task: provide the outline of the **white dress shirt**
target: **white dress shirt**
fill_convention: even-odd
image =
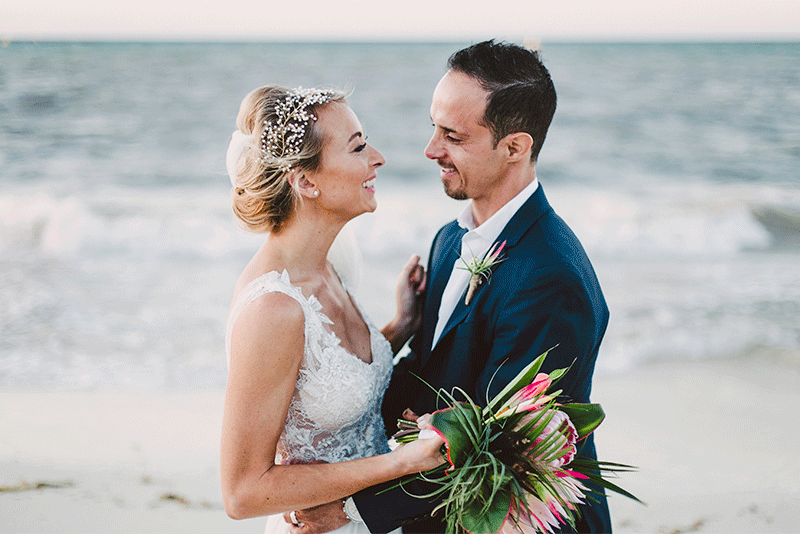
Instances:
[[[461,256],[468,263],[474,257],[483,258],[490,248],[497,240],[502,231],[521,206],[531,197],[538,187],[538,179],[534,178],[532,182],[481,225],[476,228],[474,220],[471,200],[457,220],[458,224],[469,231],[462,237]],[[462,259],[456,259],[450,276],[441,300],[436,328],[434,334],[432,348],[436,346],[445,326],[469,284],[470,275]]]

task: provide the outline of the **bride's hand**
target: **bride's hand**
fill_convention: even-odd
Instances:
[[[400,461],[409,466],[410,472],[423,472],[435,468],[447,461],[441,452],[445,443],[439,434],[430,431],[420,435],[426,436],[406,444],[401,445],[393,452],[398,454]],[[419,417],[417,422],[421,430],[428,430],[428,422],[430,415],[426,414]]]
[[[394,354],[398,354],[408,340],[414,335],[421,325],[423,305],[423,295],[426,285],[425,269],[419,264],[420,257],[414,254],[406,264],[398,277],[396,293],[397,311],[395,316],[381,331],[391,345]]]
[[[426,277],[424,267],[419,264],[420,259],[419,255],[412,255],[398,276],[396,292],[396,300],[397,308],[396,321],[401,324],[407,325],[407,329],[412,332],[416,331],[421,322],[422,310],[422,296],[426,286]]]

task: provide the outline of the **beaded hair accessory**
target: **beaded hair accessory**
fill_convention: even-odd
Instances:
[[[326,103],[334,96],[334,92],[329,90],[305,89],[299,87],[289,91],[286,97],[280,100],[274,107],[275,119],[265,121],[264,130],[261,136],[261,144],[263,159],[266,163],[278,163],[280,171],[287,172],[292,169],[292,163],[286,159],[299,154],[309,122],[318,120],[316,116],[307,109],[307,107]]]

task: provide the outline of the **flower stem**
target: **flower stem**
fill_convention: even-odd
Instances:
[[[465,300],[465,305],[469,305],[471,302],[477,289],[480,285],[483,277],[479,274],[473,274],[470,279],[469,285]]]

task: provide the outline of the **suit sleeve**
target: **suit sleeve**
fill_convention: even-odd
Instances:
[[[540,371],[547,373],[555,369],[571,367],[569,371],[556,385],[571,399],[580,402],[588,402],[591,374],[585,371],[587,360],[592,352],[595,327],[595,320],[589,296],[577,274],[563,267],[542,267],[525,280],[520,280],[517,288],[507,293],[508,297],[502,305],[492,333],[491,347],[487,362],[476,385],[475,399],[485,399],[487,390],[491,399],[527,365],[542,353],[551,349]]]
[[[401,480],[392,481],[366,489],[354,495],[353,498],[361,516],[370,532],[374,534],[391,532],[392,530],[428,516],[438,503],[438,497],[421,498],[440,488],[438,485],[408,476]],[[400,482],[404,483],[402,487],[394,487]]]

